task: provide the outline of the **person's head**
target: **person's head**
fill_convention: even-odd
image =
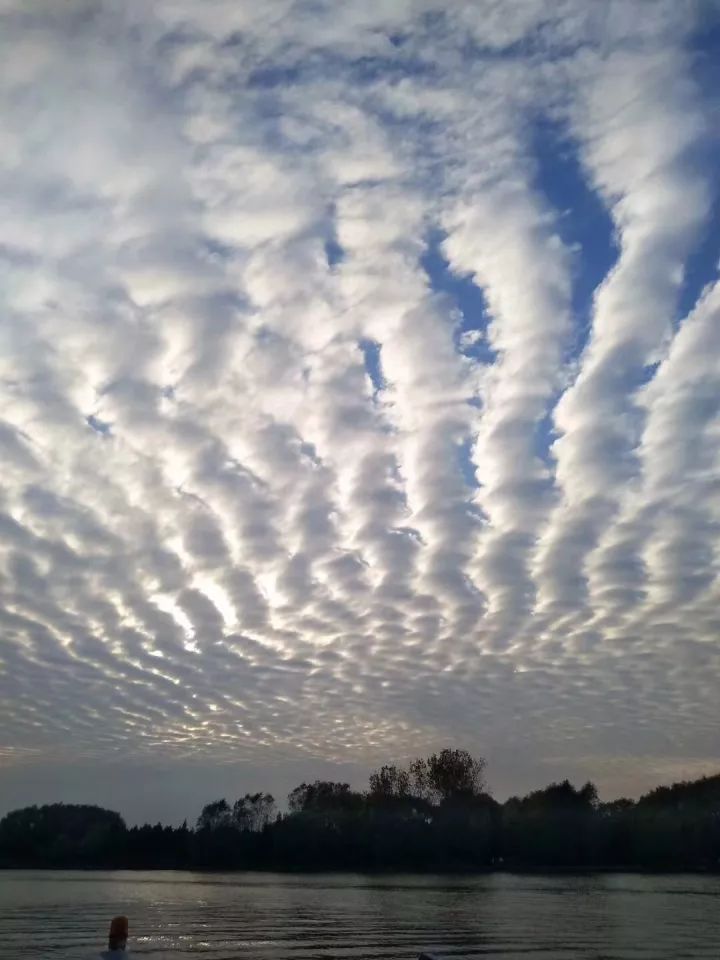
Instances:
[[[109,935],[109,950],[125,950],[128,937],[128,919],[124,916],[116,916],[111,920]]]

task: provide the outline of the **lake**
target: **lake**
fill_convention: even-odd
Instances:
[[[176,957],[228,960],[259,957],[274,960],[316,958],[414,958],[422,949],[457,958],[476,956],[509,960],[586,960],[672,960],[720,957],[720,877],[623,875],[541,876],[498,874],[473,877],[382,875],[199,874],[180,872],[106,872],[0,871],[0,959],[87,958],[104,944],[109,919],[115,912],[129,915],[133,953],[148,960]]]

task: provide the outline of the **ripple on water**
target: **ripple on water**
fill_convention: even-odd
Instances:
[[[0,960],[91,958],[102,943],[111,914],[128,913],[135,956],[150,960],[197,957],[206,960],[310,960],[316,958],[375,960],[415,958],[422,949],[450,958],[477,957],[511,960],[669,960],[718,958],[720,938],[720,877],[619,875],[437,877],[336,875],[196,874],[179,872],[99,873],[25,871],[0,873]]]

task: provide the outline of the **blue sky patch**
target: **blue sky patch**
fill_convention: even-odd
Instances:
[[[109,422],[103,421],[94,415],[90,415],[86,417],[86,422],[91,429],[102,436],[108,436],[112,434],[112,426]]]
[[[377,341],[370,339],[364,338],[357,342],[363,354],[366,372],[371,381],[373,388],[376,393],[384,389],[385,383],[382,372],[381,361],[381,346]]]
[[[571,352],[579,356],[587,342],[592,320],[593,298],[596,290],[616,263],[619,253],[613,221],[601,198],[588,181],[582,167],[576,146],[559,123],[540,117],[532,123],[530,137],[533,160],[536,166],[536,186],[557,212],[556,228],[563,242],[573,250],[573,270],[572,310],[575,320],[575,341]]]
[[[487,340],[487,331],[490,319],[483,290],[467,275],[460,275],[453,271],[442,252],[442,244],[446,235],[438,229],[429,234],[426,249],[421,259],[421,264],[428,276],[432,289],[450,299],[459,317],[459,322],[454,332],[456,345],[466,355],[482,363],[492,363],[496,355]]]

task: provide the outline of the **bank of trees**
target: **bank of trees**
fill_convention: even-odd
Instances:
[[[720,775],[658,788],[636,802],[625,799],[601,803],[592,782],[578,788],[566,780],[498,804],[487,791],[484,762],[461,750],[444,750],[403,767],[383,766],[372,774],[366,791],[355,791],[346,783],[319,781],[301,784],[290,792],[285,811],[280,813],[271,794],[250,792],[232,803],[222,798],[206,804],[193,828],[153,826],[127,828],[118,814],[95,807],[58,804],[15,811],[0,821],[0,866],[234,869],[441,870],[626,868],[631,869],[720,869]]]

